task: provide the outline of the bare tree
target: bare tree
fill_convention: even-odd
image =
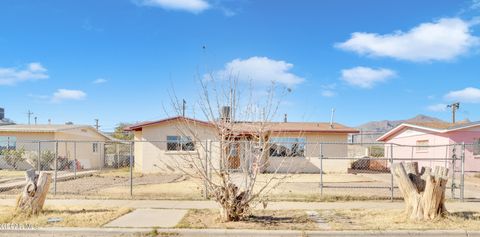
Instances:
[[[190,146],[194,145],[196,149],[185,149],[190,151],[177,160],[176,168],[180,170],[187,175],[202,182],[206,188],[205,192],[221,206],[221,216],[224,221],[238,221],[250,214],[252,207],[261,203],[266,207],[269,193],[291,174],[295,173],[300,167],[293,168],[284,173],[279,174],[280,164],[275,168],[270,168],[270,175],[259,175],[269,168],[269,157],[271,150],[279,148],[271,144],[269,140],[276,123],[272,122],[276,117],[281,99],[290,89],[280,87],[273,83],[260,89],[256,88],[251,84],[247,85],[240,85],[237,79],[214,80],[214,74],[207,80],[200,80],[200,97],[196,105],[201,112],[201,116],[211,132],[212,141],[205,141],[205,132],[199,127],[203,122],[192,119],[184,118],[177,128],[181,135],[187,137],[178,146]],[[177,114],[182,115],[184,111],[183,101],[179,100],[176,96],[172,96],[172,104]],[[304,144],[291,144],[286,154],[294,155],[300,151]],[[281,162],[291,159],[286,155]],[[276,130],[277,137],[281,131]]]

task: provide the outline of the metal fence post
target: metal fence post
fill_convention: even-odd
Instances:
[[[394,179],[393,174],[394,173],[390,172],[391,178],[391,200],[393,203],[394,195]],[[390,169],[392,169],[394,160],[393,155],[393,144],[390,144]]]
[[[323,196],[323,145],[324,144],[320,143],[320,195]]]
[[[454,144],[453,146],[452,155],[452,174],[451,191],[452,199],[455,199],[455,175],[456,157],[456,145],[458,144]]]
[[[465,144],[466,143],[462,142],[461,163],[461,175],[460,180],[461,178],[460,184],[461,188],[460,192],[460,196],[462,203],[464,200],[464,185],[465,167]]]
[[[129,157],[130,175],[130,196],[133,197],[133,149],[134,141],[130,142],[129,151]]]
[[[38,145],[38,152],[37,165],[38,171],[40,174],[41,168],[41,143],[39,140]]]
[[[210,139],[209,144],[210,149],[208,150],[209,158],[209,162],[212,163],[212,167],[213,166],[212,157],[212,148],[213,150],[212,146],[213,148],[212,143],[212,139],[211,141]],[[211,169],[213,168],[209,166],[209,168],[208,172],[209,178],[208,176],[209,180],[212,180],[212,174]]]
[[[77,165],[77,143],[78,142],[74,141],[74,158],[73,162],[74,160],[73,167],[74,175],[74,179],[76,179]]]
[[[208,180],[209,176],[208,167],[208,140],[206,140],[205,143],[205,174],[204,191],[204,198],[207,199],[208,199]]]
[[[57,189],[57,179],[58,163],[58,141],[56,141],[55,144],[55,149],[54,166],[54,195],[56,195]]]
[[[116,143],[115,144],[115,148],[114,163],[115,164],[117,169],[119,168],[120,159],[119,150],[119,146],[118,142]]]

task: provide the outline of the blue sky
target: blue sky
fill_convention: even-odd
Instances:
[[[207,72],[218,73],[229,71],[238,72],[240,80],[261,84],[271,80],[293,89],[286,98],[278,114],[289,113],[289,120],[306,121],[329,121],[331,107],[336,109],[336,121],[353,126],[372,120],[409,118],[418,114],[426,114],[448,120],[450,116],[444,105],[454,101],[461,101],[460,119],[480,120],[480,0],[415,1],[351,0],[300,1],[206,0],[42,0],[1,0],[0,7],[0,106],[5,108],[8,117],[19,123],[27,123],[27,111],[31,110],[42,124],[50,118],[55,124],[70,121],[80,124],[93,124],[95,118],[99,118],[104,130],[111,130],[119,122],[131,122],[163,118],[170,101],[169,91],[174,88],[178,96],[193,104],[197,93],[197,77]]]

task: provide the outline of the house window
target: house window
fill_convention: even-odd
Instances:
[[[97,143],[93,143],[92,146],[92,151],[95,153],[97,153],[99,149],[99,144]]]
[[[0,136],[0,151],[4,149],[16,149],[16,137],[2,136]]]
[[[428,152],[429,140],[417,140],[416,143],[416,152]]]
[[[282,137],[273,137],[269,139],[270,147],[270,156],[275,157],[301,157],[305,156],[305,147],[306,139],[304,138]]]
[[[480,158],[480,138],[477,138],[473,140],[473,154],[475,158]]]
[[[195,146],[190,137],[186,136],[167,136],[167,150],[170,151],[191,151],[195,150]]]

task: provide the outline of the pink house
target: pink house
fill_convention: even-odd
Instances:
[[[409,159],[419,161],[419,166],[444,166],[452,169],[452,162],[445,159],[446,158],[451,159],[454,153],[459,160],[462,154],[462,144],[465,143],[465,164],[464,168],[466,172],[480,172],[480,121],[468,123],[456,123],[456,124],[441,122],[417,123],[403,123],[378,138],[377,141],[385,142],[385,157],[389,158],[393,156],[396,159]],[[456,162],[455,170],[461,169],[460,162]]]

